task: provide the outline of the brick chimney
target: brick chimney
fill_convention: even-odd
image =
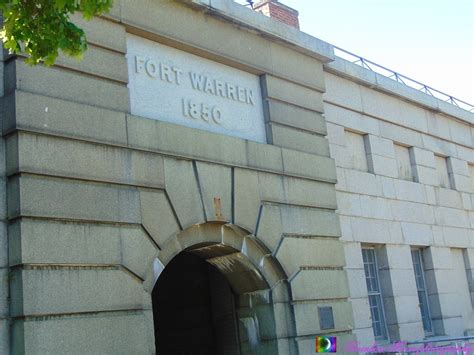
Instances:
[[[277,0],[262,0],[255,4],[253,8],[254,10],[262,13],[267,16],[291,26],[299,29],[298,11],[285,5],[281,3]]]

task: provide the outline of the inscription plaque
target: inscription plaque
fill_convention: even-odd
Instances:
[[[132,114],[250,140],[265,143],[266,139],[260,82],[258,76],[164,45],[132,35],[127,35],[127,56],[129,76],[129,88]]]

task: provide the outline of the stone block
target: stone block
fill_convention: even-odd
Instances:
[[[232,221],[232,176],[230,168],[214,164],[209,164],[202,162],[197,162],[196,165],[198,180],[205,211],[205,216],[208,221]]]
[[[421,321],[417,321],[419,322],[404,323],[400,323],[399,326],[399,330],[400,340],[405,341],[418,341],[425,338],[425,331],[424,333],[423,325]]]
[[[362,216],[370,218],[383,219],[392,220],[392,214],[391,210],[390,205],[386,199],[370,196],[360,195],[360,200],[362,211]]]
[[[474,210],[471,199],[471,194],[467,193],[461,193],[462,207],[463,209],[468,210]],[[473,195],[474,197],[474,194]]]
[[[358,112],[363,112],[363,107],[360,87],[361,86],[349,80],[336,75],[325,72],[326,87],[325,100],[331,103],[338,104]]]
[[[390,239],[391,243],[396,244],[401,244],[403,243],[403,239],[401,227],[401,223],[397,222],[388,221],[388,230],[389,228]]]
[[[343,244],[346,261],[346,269],[363,269],[363,262],[362,257],[361,244],[357,242],[345,242]]]
[[[408,146],[422,146],[422,137],[420,133],[416,131],[397,125],[384,121],[380,121],[380,132],[382,137],[402,144]]]
[[[121,261],[120,233],[123,228],[123,234],[133,233],[134,228],[100,224],[63,222],[26,219],[22,219],[9,226],[10,244],[10,265],[31,264],[92,264],[119,265]]]
[[[448,122],[449,126],[449,130],[451,135],[452,141],[467,146],[472,146],[472,137],[469,129],[473,127],[468,124],[451,118]]]
[[[141,312],[136,313],[110,314],[105,313],[96,315],[77,317],[55,317],[47,320],[33,321],[16,320],[12,328],[14,342],[11,349],[12,353],[45,354],[57,354],[61,353],[74,354],[94,353],[109,354],[141,353],[148,354],[155,351],[154,338],[152,331],[153,327],[153,322]]]
[[[234,171],[234,193],[233,198],[234,204],[233,208],[234,210],[233,223],[246,229],[252,233],[256,232],[257,221],[259,217],[260,205],[260,201],[258,181],[258,177],[257,172],[243,169],[236,169]]]
[[[146,280],[147,272],[153,264],[153,260],[159,251],[155,244],[143,229],[144,228],[120,228],[121,244],[121,264],[137,276],[144,280]]]
[[[205,222],[204,212],[199,189],[192,161],[166,158],[164,160],[165,187],[171,203],[173,206],[181,225],[184,229],[194,224]]]
[[[292,49],[276,43],[271,43],[271,52],[272,58],[271,62],[274,72],[281,73],[285,73],[285,76],[279,75],[281,77],[286,77],[291,81],[298,82],[321,92],[325,92],[325,81],[322,63],[309,56],[303,55]],[[298,66],[294,64],[298,62]]]
[[[375,175],[370,173],[362,172],[354,170],[345,170],[346,179],[347,185],[347,190],[353,193],[358,193],[364,195],[383,196],[382,189],[382,185]]]
[[[464,228],[442,227],[443,230],[444,240],[447,246],[454,247],[463,248],[470,247],[472,242],[473,234],[473,230],[471,229]]]
[[[435,188],[436,187],[432,186],[425,185],[426,196],[426,200],[428,204],[432,205],[436,205],[436,197]]]
[[[350,294],[351,301],[357,298],[362,298],[368,302],[367,293],[367,287],[365,279],[365,274],[364,269],[346,269],[347,274]]]
[[[347,193],[341,192],[336,193],[337,199],[338,213],[342,215],[355,216],[362,216],[362,210],[360,198],[360,195],[356,194]]]
[[[279,155],[280,163],[281,161],[281,155],[279,148],[257,143],[245,141],[241,139],[172,124],[155,120],[127,115],[127,121],[128,143],[130,147],[165,153],[171,155],[180,157],[193,158],[241,166],[247,165],[247,159],[249,165],[255,166],[259,163],[267,163],[264,159],[269,150],[261,147],[271,147],[275,153]],[[258,153],[260,160],[256,161],[254,157]],[[180,145],[175,143],[180,141]]]
[[[341,244],[338,239],[332,238],[311,238],[285,237],[281,243],[275,256],[279,261],[288,276],[294,275],[302,267],[339,267],[344,266],[345,262],[343,249]]]
[[[457,156],[457,152],[456,145],[448,141],[444,140],[428,135],[422,135],[422,145],[417,143],[417,146],[421,146],[425,149],[430,151],[437,155],[449,157],[450,156]]]
[[[443,115],[435,113],[431,111],[424,111],[427,119],[428,129],[428,133],[451,141],[451,136],[449,128],[449,123],[450,119]]]
[[[361,298],[354,298],[351,293],[351,297],[350,301],[352,305],[353,314],[354,320],[354,325],[355,329],[362,328],[368,328],[370,327],[372,335],[373,336],[372,328],[371,315],[369,303],[367,295]]]
[[[341,107],[332,104],[331,101],[326,100],[324,104],[326,120],[331,123],[337,124],[354,131],[367,133],[369,134],[380,135],[379,120],[360,114],[362,113],[357,112]],[[342,103],[343,106],[347,107],[346,103]]]
[[[388,221],[382,220],[361,218],[355,217],[351,217],[352,229],[352,234],[355,241],[370,243],[387,243],[387,232],[389,229],[389,225]]]
[[[83,268],[61,268],[44,266],[32,269],[15,270],[11,287],[11,314],[15,317],[42,314],[56,314],[140,309],[144,307],[146,296],[142,283],[122,270],[108,267],[104,268],[97,267]],[[110,297],[119,293],[120,297]]]
[[[436,169],[423,166],[419,166],[417,165],[415,170],[414,173],[415,180],[416,182],[428,185],[437,186],[439,185],[438,175]]]
[[[263,204],[260,211],[259,218],[256,233],[256,235],[272,253],[275,251],[282,237],[283,231],[282,221],[280,207],[275,205]]]
[[[452,188],[454,188],[459,191],[466,192],[471,192],[472,190],[472,185],[471,178],[467,176],[455,174],[449,174],[450,179]]]
[[[171,206],[166,196],[162,191],[146,190],[142,189],[139,193],[140,197],[141,215],[141,222],[147,231],[158,245],[160,246],[171,237],[176,235],[181,230]]]
[[[468,165],[466,161],[453,157],[449,157],[447,162],[448,172],[454,174],[466,176],[470,177]]]
[[[309,180],[264,173],[257,173],[258,181],[258,193],[260,200],[268,202],[315,207],[320,207],[330,209],[336,209],[336,196],[335,189],[333,184]]]
[[[336,167],[337,182],[336,187],[335,185],[337,191],[343,191],[347,189],[346,185],[346,181],[345,176],[344,169]]]
[[[433,152],[432,152],[428,150],[417,147],[411,147],[410,151],[412,160],[414,164],[431,168],[435,168],[436,166]]]
[[[268,111],[268,118],[270,122],[274,122],[288,126],[297,128],[323,135],[327,133],[326,123],[324,118],[321,113],[314,111],[301,108],[281,102],[268,99],[266,103]]]
[[[346,143],[345,138],[344,131],[344,127],[340,125],[327,122],[327,138],[330,144],[333,144],[341,146],[345,146]]]
[[[381,259],[379,265],[380,268],[387,267],[391,269],[396,269],[413,271],[411,250],[409,245],[404,245],[388,244],[382,249],[386,252],[382,253],[379,253],[378,256],[385,260],[383,265],[383,263]]]
[[[398,269],[390,268],[389,275],[384,275],[388,277],[382,277],[382,272],[386,271],[388,270],[380,270],[380,279],[382,290],[386,289],[382,284],[386,282],[387,284],[390,283],[391,291],[392,291],[391,296],[395,297],[395,302],[399,302],[397,300],[403,296],[412,296],[417,297],[417,291],[415,281],[414,273],[412,268],[406,267],[403,269]],[[412,263],[411,260],[407,261],[410,262],[409,267]]]
[[[364,139],[366,152],[368,154],[378,155],[388,158],[396,159],[395,158],[394,146],[393,141],[371,134],[367,134]]]
[[[251,167],[257,168],[265,170],[276,171],[283,171],[283,159],[282,157],[281,148],[275,146],[269,145],[265,145],[252,142],[247,142],[247,155],[248,165]]]
[[[323,105],[322,94],[319,92],[278,78],[270,75],[264,75],[261,80],[263,93],[264,98],[269,98],[288,103],[307,109],[313,110],[321,113],[324,112]]]
[[[396,180],[393,180],[396,198],[402,200],[420,203],[427,204],[426,192],[424,187],[422,184],[416,183],[410,181],[394,179]]]
[[[15,65],[17,82],[16,89],[42,95],[55,97],[61,99],[124,112],[129,112],[129,98],[127,86],[96,78],[77,74],[71,71],[62,70],[55,68],[48,68],[41,66],[27,66],[22,60],[18,60],[8,65]],[[48,85],[43,84],[48,81]]]
[[[281,217],[283,232],[286,234],[292,234],[304,236],[340,237],[340,228],[338,218],[335,211],[312,208],[292,206],[280,206]]]
[[[361,328],[357,328],[352,331],[353,335],[355,335],[357,340],[357,345],[361,347],[366,347],[368,348],[372,346],[375,342],[372,325],[371,327],[371,324],[370,327]]]
[[[125,56],[123,53],[119,53],[98,47],[92,44],[88,46],[88,49],[80,61],[74,58],[69,57],[65,55],[59,55],[55,63],[55,67],[63,67],[89,75],[94,77],[106,79],[126,84],[128,83],[128,75],[127,64]]]
[[[313,300],[322,299],[326,300],[338,298],[345,298],[349,296],[347,280],[345,271],[341,270],[320,270],[308,269],[306,270],[301,270],[290,282],[294,301],[313,299]],[[318,284],[317,288],[313,287]]]
[[[432,230],[430,225],[414,223],[408,223],[402,222],[401,225],[404,239],[407,244],[411,245],[424,246],[430,246],[433,242],[433,235]]]
[[[83,19],[82,15],[74,14],[71,17],[73,22],[85,31],[88,42],[106,48],[122,53],[126,53],[126,34],[125,27],[120,24],[110,21],[100,17],[95,17],[88,21]]]
[[[459,298],[461,298],[459,294],[453,292],[449,293],[443,293],[438,295],[437,301],[429,303],[434,305],[430,309],[433,318],[444,318],[459,317],[464,313],[462,308],[463,308]],[[435,295],[430,295],[430,301],[437,296]]]
[[[416,223],[431,224],[435,224],[435,215],[432,206],[417,203],[402,201],[395,200],[391,202],[393,218],[397,221],[410,222]]]
[[[434,210],[436,218],[436,222],[438,225],[465,228],[470,228],[470,224],[468,212],[462,210],[444,207],[438,207]]]
[[[464,334],[464,323],[463,319],[460,315],[459,317],[445,318],[443,318],[443,322],[444,330],[446,336],[457,337],[463,336]]]
[[[339,217],[341,232],[341,239],[345,241],[352,241],[353,239],[352,226],[351,222],[351,218],[347,216],[338,215]]]
[[[44,96],[37,95],[17,90],[11,98],[15,100],[15,112],[7,112],[4,130],[10,131],[16,128],[44,132],[48,132],[56,134],[108,143],[127,145],[127,140],[125,114],[96,107]]]
[[[374,154],[367,154],[367,161],[368,169],[371,173],[375,174],[394,178],[398,178],[397,162],[395,159],[389,158],[382,156]]]
[[[283,161],[283,169],[285,173],[303,177],[311,178],[317,180],[336,183],[336,172],[334,160],[330,158],[310,154],[282,148],[281,152]]]
[[[40,174],[70,177],[83,179],[160,188],[164,188],[164,175],[163,160],[160,155],[95,144],[92,144],[74,140],[68,140],[39,135],[20,133],[18,135],[18,146],[19,162],[18,166],[9,166],[9,174],[21,171],[33,172]],[[32,150],[37,154],[31,155]]]
[[[273,145],[322,156],[329,157],[329,145],[327,140],[323,136],[305,131],[287,127],[276,124],[270,124],[271,137],[271,141]]]
[[[446,245],[444,239],[442,226],[431,226],[433,237],[433,242],[434,246],[444,246]]]
[[[92,183],[62,179],[39,177],[35,177],[28,175],[22,175],[18,180],[20,195],[21,211],[9,210],[9,217],[16,217],[19,213],[23,215],[87,220],[92,221],[107,221],[131,223],[140,223],[140,214],[138,190],[134,188],[115,185]]]
[[[443,293],[447,293],[452,292],[452,283],[453,273],[452,269],[436,269],[432,270],[426,270],[425,276],[427,291],[429,295],[433,295],[438,294],[438,296]]]
[[[348,169],[352,169],[354,165],[352,157],[347,153],[347,148],[344,146],[342,146],[334,144],[329,144],[330,154],[330,155],[335,161],[336,166],[339,167]]]
[[[432,246],[424,250],[423,255],[423,259],[425,270],[438,269],[452,269],[452,257],[450,249],[445,247],[436,247]]]
[[[335,302],[331,303],[327,302],[322,303],[310,302],[305,302],[303,303],[296,303],[293,305],[295,316],[297,334],[301,336],[307,335],[311,335],[322,332],[327,331],[320,328],[318,313],[318,307],[323,307],[328,306],[332,307],[334,320],[334,324],[335,328],[330,331],[343,331],[348,329],[352,329],[354,322],[352,315],[350,302]]]
[[[391,178],[382,176],[377,177],[382,187],[382,196],[386,198],[394,199],[396,197],[395,192],[394,182],[395,180]]]

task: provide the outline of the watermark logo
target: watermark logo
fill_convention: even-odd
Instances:
[[[319,353],[335,353],[337,350],[337,341],[336,337],[320,336],[316,337],[316,352]]]

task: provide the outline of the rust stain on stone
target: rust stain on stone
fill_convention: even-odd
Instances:
[[[215,216],[216,220],[223,221],[224,219],[222,213],[221,197],[214,197],[214,202]]]

